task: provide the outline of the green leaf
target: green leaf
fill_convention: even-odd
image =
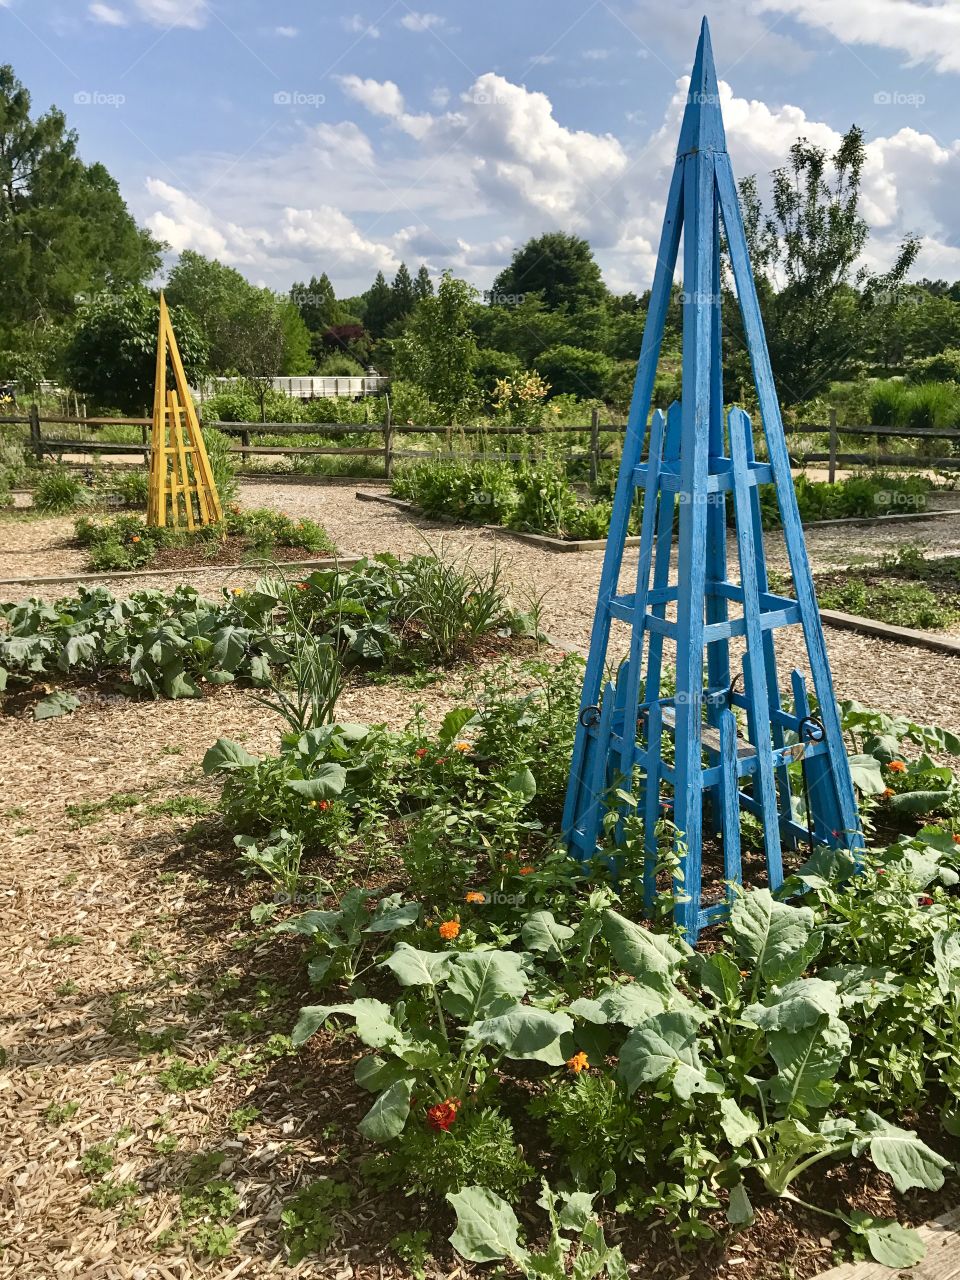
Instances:
[[[448,952],[431,952],[419,950],[402,941],[397,944],[393,953],[381,962],[381,967],[390,968],[402,986],[425,986],[434,987],[446,978],[454,960],[454,955]]]
[[[483,1187],[473,1186],[445,1196],[457,1214],[457,1227],[449,1238],[456,1251],[468,1261],[484,1263],[508,1258],[521,1264],[527,1255],[519,1242],[519,1223],[509,1204],[496,1194]]]
[[[602,932],[618,964],[633,977],[640,978],[669,996],[674,990],[674,978],[684,963],[685,957],[664,935],[645,928],[608,909],[604,914]]]
[[[493,951],[478,951],[457,955],[454,969],[448,980],[443,997],[444,1008],[461,1022],[468,1023],[499,1014],[511,1007],[525,995],[527,990],[527,979],[522,969],[523,957],[515,952]]]
[[[534,775],[529,768],[525,767],[505,779],[503,784],[507,790],[522,797],[525,802],[532,800],[536,795],[537,787]]]
[[[814,929],[814,915],[811,909],[804,907],[792,907],[775,900],[767,888],[747,892],[736,899],[731,912],[730,927],[734,937],[736,952],[744,967],[758,968],[768,982],[783,982],[799,974],[812,957],[806,949]]]
[[[521,935],[523,943],[529,950],[559,955],[563,949],[563,944],[574,935],[574,928],[558,923],[551,912],[547,910],[541,910],[530,915],[523,926]]]
[[[904,1192],[915,1186],[937,1191],[944,1183],[943,1170],[950,1167],[950,1163],[917,1137],[916,1132],[900,1128],[872,1112],[867,1112],[859,1126],[861,1132],[854,1145],[854,1154],[860,1154],[866,1146],[875,1165],[890,1176],[899,1192]]]
[[[420,903],[410,902],[377,912],[363,931],[365,933],[389,933],[416,923],[421,910]]]
[[[471,1025],[468,1029],[469,1038],[474,1043],[492,1044],[512,1059],[542,1061],[555,1066],[563,1065],[565,1060],[558,1043],[561,1036],[573,1029],[573,1021],[564,1013],[551,1012],[518,1003],[504,1012]]]
[[[72,694],[62,691],[55,691],[44,698],[34,706],[34,720],[39,721],[50,718],[56,718],[74,712],[80,705],[80,700]]]
[[[934,967],[940,992],[945,996],[960,993],[960,933],[944,931],[936,935],[933,940]]]
[[[846,1220],[856,1234],[864,1237],[872,1257],[878,1262],[893,1269],[904,1269],[916,1265],[926,1254],[926,1245],[915,1230],[904,1227],[894,1220],[873,1218],[862,1211],[852,1211]]]
[[[190,698],[200,697],[200,689],[196,682],[183,669],[178,660],[163,669],[162,686],[165,696],[171,699]]]
[[[362,1041],[372,1048],[380,1048],[392,1043],[401,1043],[404,1037],[392,1019],[392,1012],[390,1006],[376,999],[364,998],[349,1003],[321,1006],[302,1006],[291,1037],[294,1047],[298,1047],[315,1034],[331,1014],[340,1013],[356,1018],[357,1033]]]
[[[226,771],[234,769],[251,768],[259,763],[259,759],[245,751],[241,746],[229,739],[221,737],[205,754],[202,763],[203,772],[208,775],[221,771]]]
[[[822,1013],[817,1020],[794,1030],[775,1030],[767,1033],[767,1048],[778,1067],[778,1074],[770,1083],[771,1096],[788,1112],[795,1101],[808,1108],[824,1108],[832,1100],[835,1090],[831,1082],[850,1047],[849,1031],[843,1022]]]
[[[729,1223],[736,1225],[751,1225],[755,1217],[753,1207],[744,1184],[742,1182],[731,1188],[726,1216]]]
[[[620,1023],[629,1027],[635,1027],[653,1015],[667,1010],[670,1002],[661,992],[641,982],[631,983],[627,982],[600,991],[595,999],[581,998],[569,1005],[569,1013],[597,1024]]]
[[[691,962],[694,976],[702,989],[709,992],[720,1004],[727,1005],[735,1003],[740,995],[741,978],[739,969],[728,953],[722,951],[718,951],[708,956],[698,953]]]
[[[461,731],[476,715],[476,709],[469,707],[457,707],[448,712],[442,721],[438,735],[438,742],[444,745],[449,745],[459,736]]]
[[[590,1193],[582,1191],[576,1191],[561,1197],[561,1204],[559,1212],[559,1224],[564,1228],[581,1233],[594,1214],[593,1204],[597,1193]]]
[[[289,780],[286,785],[288,789],[311,800],[322,800],[334,798],[342,793],[346,784],[346,771],[340,764],[326,763],[316,767],[309,778]]]
[[[677,1097],[685,1101],[699,1093],[721,1093],[722,1085],[706,1076],[701,1065],[698,1047],[698,1020],[692,1015],[681,1010],[656,1014],[632,1030],[621,1048],[618,1072],[632,1095],[643,1084],[656,1084],[665,1079],[669,1080]]]
[[[836,984],[817,977],[796,980],[785,985],[764,1004],[753,1004],[743,1011],[743,1018],[766,1031],[783,1030],[790,1032],[799,1030],[815,1022],[824,1014],[839,1019],[842,1003]]]
[[[80,634],[69,637],[64,647],[59,665],[66,670],[76,666],[93,662],[96,658],[98,653],[98,641],[96,636],[89,634]]]
[[[358,1129],[362,1136],[373,1142],[386,1142],[399,1135],[403,1128],[409,1115],[412,1090],[414,1083],[413,1077],[406,1077],[395,1082],[382,1092],[358,1125]]]
[[[854,786],[864,795],[881,795],[886,788],[886,784],[883,778],[880,761],[872,755],[858,754],[847,757]]]
[[[948,789],[925,789],[899,793],[889,798],[888,805],[890,812],[898,816],[907,815],[912,816],[936,812],[944,808],[949,802],[953,793]]]
[[[370,1092],[380,1092],[408,1075],[408,1067],[404,1062],[396,1059],[388,1060],[374,1053],[360,1059],[354,1068],[354,1079],[361,1087]]]
[[[722,1130],[728,1142],[735,1148],[742,1146],[760,1131],[759,1121],[750,1113],[745,1113],[734,1099],[722,1096],[719,1103]]]

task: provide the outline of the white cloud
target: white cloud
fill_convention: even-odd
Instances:
[[[168,242],[176,254],[190,248],[235,266],[260,264],[272,238],[264,231],[252,230],[217,217],[212,210],[181,190],[159,179],[148,178],[146,184],[148,193],[167,207],[157,211],[147,219],[148,228],[158,237]]]
[[[611,56],[611,50],[599,48],[590,49],[584,50],[582,55],[584,59],[594,61],[605,60]]]
[[[277,26],[275,29],[275,34],[280,37],[292,39],[297,37],[299,33],[298,27],[290,26]]]
[[[548,65],[556,61],[555,55],[541,54],[533,56],[530,60],[530,65]]]
[[[760,9],[790,15],[810,26],[823,28],[838,39],[847,43],[870,45],[903,52],[912,66],[928,61],[940,72],[960,72],[960,7],[952,0],[843,0],[842,4],[833,0],[756,0]]]
[[[331,258],[340,268],[393,271],[399,267],[400,260],[388,242],[372,240],[364,235],[353,221],[333,206],[321,205],[310,209],[284,208],[280,232],[281,241],[289,249],[295,250],[299,256],[325,254],[325,263],[333,265]]]
[[[204,26],[208,15],[205,0],[135,0],[135,9],[143,19],[157,26],[170,27],[174,26],[198,29]]]
[[[112,26],[127,26],[127,17],[121,10],[114,8],[107,4],[98,2],[89,5],[88,12],[91,19],[102,24]]]
[[[344,91],[349,97],[358,102],[373,114],[391,119],[400,128],[414,138],[422,138],[432,126],[433,118],[429,114],[415,115],[406,111],[404,98],[398,86],[392,81],[378,81],[374,79],[363,79],[355,74],[336,77]]]
[[[351,33],[366,36],[372,38],[379,38],[381,33],[378,27],[369,23],[358,14],[341,17],[341,24],[345,30]]]
[[[445,20],[439,15],[434,13],[410,11],[400,19],[400,25],[411,32],[424,32],[441,29],[446,25]]]
[[[450,90],[445,86],[436,86],[431,92],[430,99],[432,105],[441,110],[447,106],[451,98]]]

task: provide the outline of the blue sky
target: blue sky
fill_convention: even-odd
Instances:
[[[256,282],[282,288],[326,269],[341,296],[366,287],[379,266],[389,275],[401,261],[454,270],[484,288],[525,238],[552,228],[588,236],[612,288],[640,290],[649,284],[684,94],[704,0],[487,0],[416,7],[394,0],[0,0],[0,53],[30,89],[36,111],[56,102],[79,133],[82,155],[109,166],[135,215],[177,251],[190,247],[234,265]],[[960,278],[960,4],[918,0],[721,0],[708,6],[730,149],[736,173],[768,174],[800,133],[831,148],[852,121],[866,129],[869,144],[863,207],[873,229],[869,264],[884,266],[905,231],[923,236],[919,274]]]

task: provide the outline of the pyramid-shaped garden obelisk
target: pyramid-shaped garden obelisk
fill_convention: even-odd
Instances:
[[[617,864],[616,845],[623,841],[625,815],[636,813],[643,820],[645,897],[649,906],[654,897],[658,818],[671,815],[682,862],[676,885],[677,918],[690,939],[727,910],[730,888],[702,901],[704,841],[728,886],[742,881],[740,811],[755,815],[762,825],[767,884],[774,890],[783,882],[783,849],[807,844],[859,850],[862,837],[763,328],[722,120],[708,25],[704,19],[680,135],[612,511],[562,824],[571,852],[583,862],[599,857]],[[721,224],[749,351],[767,456],[757,460],[750,417],[737,407],[724,414],[721,336]],[[682,232],[683,324],[681,401],[647,419]],[[759,485],[775,486],[795,596],[771,592],[764,557]],[[804,674],[792,671],[789,698],[781,697],[774,638],[777,628],[800,626],[817,704],[813,715]],[[637,575],[632,590],[620,592],[621,567],[631,511],[642,504]],[[613,620],[630,627],[629,651],[614,679],[604,680]],[[727,525],[735,532],[739,573],[727,573]],[[669,687],[670,668],[675,670],[675,693]]]

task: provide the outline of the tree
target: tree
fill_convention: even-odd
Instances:
[[[335,291],[329,278],[324,271],[319,279],[312,277],[308,285],[301,283],[295,283],[290,290],[290,299],[298,308],[305,324],[310,333],[316,335],[334,325],[342,322],[343,309],[336,299]]]
[[[414,292],[416,301],[421,301],[434,295],[434,286],[428,270],[425,265],[420,265],[414,284]]]
[[[566,308],[575,312],[582,307],[604,303],[607,295],[599,267],[586,240],[560,232],[550,232],[529,241],[515,252],[511,264],[496,277],[490,297],[491,305],[516,305],[517,300],[531,293],[539,294],[548,309]]]
[[[85,165],[77,155],[77,134],[67,129],[64,114],[55,108],[32,120],[30,96],[9,65],[0,66],[0,281],[0,347],[41,350],[48,344],[41,331],[62,323],[76,313],[78,298],[141,284],[158,269],[161,244],[136,225],[120,195],[117,185],[102,164]]]
[[[470,317],[477,290],[445,271],[436,296],[421,300],[412,314],[407,332],[397,343],[394,365],[397,377],[416,383],[436,406],[441,416],[452,423],[462,419],[476,402],[477,390],[473,372],[477,362],[477,345],[470,327]]]
[[[748,244],[758,287],[772,365],[781,398],[790,404],[822,393],[833,380],[855,373],[857,358],[862,356],[865,320],[871,310],[889,304],[919,252],[919,240],[908,236],[901,245],[893,265],[885,274],[871,274],[864,268],[854,269],[868,239],[869,229],[858,208],[865,153],[862,130],[852,125],[831,157],[801,136],[790,150],[789,165],[774,172],[771,211],[765,212],[753,177],[740,182],[740,195]]]
[[[120,293],[102,294],[82,306],[63,357],[63,372],[68,385],[103,408],[116,408],[130,415],[149,414],[154,393],[159,315],[159,298],[144,288],[133,288]],[[206,371],[206,350],[202,337],[187,313],[180,308],[170,308],[170,316],[188,381],[194,384]]]
[[[616,369],[614,362],[604,354],[585,350],[569,345],[559,345],[541,354],[536,361],[536,367],[550,385],[552,395],[568,394],[587,399],[604,399]]]
[[[288,297],[279,297],[270,290],[256,288],[237,270],[188,249],[183,252],[170,274],[166,292],[170,304],[185,307],[196,320],[208,348],[211,372],[220,375],[238,374],[263,381],[282,374],[308,373],[312,365],[309,334],[298,309]]]
[[[404,320],[413,310],[417,300],[415,294],[413,281],[405,264],[402,261],[391,285],[392,303],[392,319],[394,323]]]
[[[364,296],[364,323],[367,330],[374,339],[383,337],[388,326],[393,318],[393,296],[382,271],[378,271],[371,289]]]

